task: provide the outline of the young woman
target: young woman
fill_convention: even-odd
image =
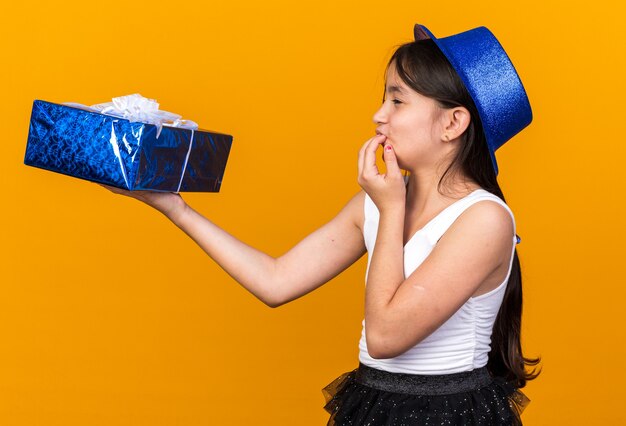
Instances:
[[[388,63],[382,107],[374,114],[377,134],[363,145],[358,156],[358,182],[362,188],[330,222],[326,223],[279,258],[273,258],[241,242],[190,208],[177,193],[129,192],[109,187],[114,192],[134,197],[161,211],[191,238],[233,278],[270,307],[278,307],[308,293],[326,283],[368,252],[365,307],[358,368],[340,375],[323,389],[331,425],[500,425],[521,424],[520,414],[528,400],[519,389],[538,374],[525,368],[539,361],[523,357],[520,342],[522,297],[520,265],[515,248],[518,241],[514,218],[498,184],[494,151],[530,123],[532,115],[526,94],[511,62],[495,37],[484,26],[438,40],[423,26],[415,24],[415,41],[399,46]],[[378,173],[375,154],[382,145],[386,174]]]

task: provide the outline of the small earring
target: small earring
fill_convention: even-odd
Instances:
[[[444,136],[445,136],[446,141],[449,141],[449,135],[445,134]]]

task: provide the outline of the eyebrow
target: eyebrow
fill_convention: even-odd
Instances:
[[[406,92],[399,86],[392,85],[387,87],[387,91],[391,93],[398,92],[402,94],[406,94]]]

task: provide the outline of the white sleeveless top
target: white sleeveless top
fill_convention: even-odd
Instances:
[[[438,329],[407,351],[393,358],[375,359],[369,356],[367,348],[365,330],[365,318],[362,322],[362,332],[359,344],[359,361],[367,366],[391,372],[415,374],[447,374],[471,370],[487,365],[492,329],[503,298],[507,282],[510,275],[517,238],[515,232],[515,219],[511,210],[499,197],[483,189],[477,189],[446,208],[413,235],[404,247],[404,278],[408,277],[423,261],[430,253],[441,236],[464,210],[478,201],[491,200],[501,204],[511,215],[514,227],[514,233],[512,237],[511,258],[507,275],[503,282],[496,288],[484,294],[471,298]],[[379,211],[371,199],[366,193],[364,205],[365,218],[363,232],[368,255],[368,263],[365,277],[366,283],[378,229]]]

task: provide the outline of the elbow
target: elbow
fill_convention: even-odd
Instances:
[[[294,299],[276,295],[271,295],[267,297],[266,297],[264,301],[265,304],[271,308],[277,308],[288,303],[292,301]]]
[[[375,335],[371,337],[366,332],[366,340],[367,350],[370,357],[374,359],[385,359],[392,358],[400,354],[391,346],[391,339],[387,339],[383,336],[379,336]]]
[[[269,282],[264,286],[266,289],[270,289],[270,291],[264,292],[266,293],[259,298],[264,304],[271,308],[277,308],[288,302],[278,293],[277,289],[278,287],[273,282]]]
[[[404,353],[407,349],[400,349],[384,344],[379,343],[375,344],[370,347],[368,343],[368,352],[371,358],[376,359],[388,359],[396,357]]]
[[[387,348],[381,347],[374,347],[370,348],[368,345],[368,353],[371,358],[376,359],[388,359],[397,356],[397,354]]]
[[[278,259],[273,258],[273,270],[270,279],[269,277],[265,280],[261,286],[265,290],[264,295],[261,299],[268,307],[273,308],[277,308],[288,302],[284,298],[280,293],[279,289],[282,288],[279,282],[278,277]]]
[[[265,305],[271,308],[277,308],[285,303],[284,302],[283,300],[282,300],[274,294],[269,293],[271,294],[267,294],[262,297],[258,297]]]
[[[268,277],[260,287],[264,289],[262,301],[271,308],[277,308],[288,303],[297,298],[297,296],[290,295],[288,291],[288,283],[282,278],[282,274],[278,272],[277,261],[274,267],[274,272],[271,277]]]
[[[277,308],[282,305],[283,305],[283,303],[279,301],[269,300],[262,300],[265,305],[271,308]]]
[[[391,358],[394,356],[390,356],[384,353],[379,352],[369,348],[368,346],[368,353],[371,358],[376,359],[386,359]]]
[[[386,333],[372,333],[371,337],[366,331],[366,343],[369,356],[374,359],[387,359],[396,357],[401,355],[420,342],[424,338],[421,336],[413,336],[412,338],[408,338],[405,333],[398,334]]]

